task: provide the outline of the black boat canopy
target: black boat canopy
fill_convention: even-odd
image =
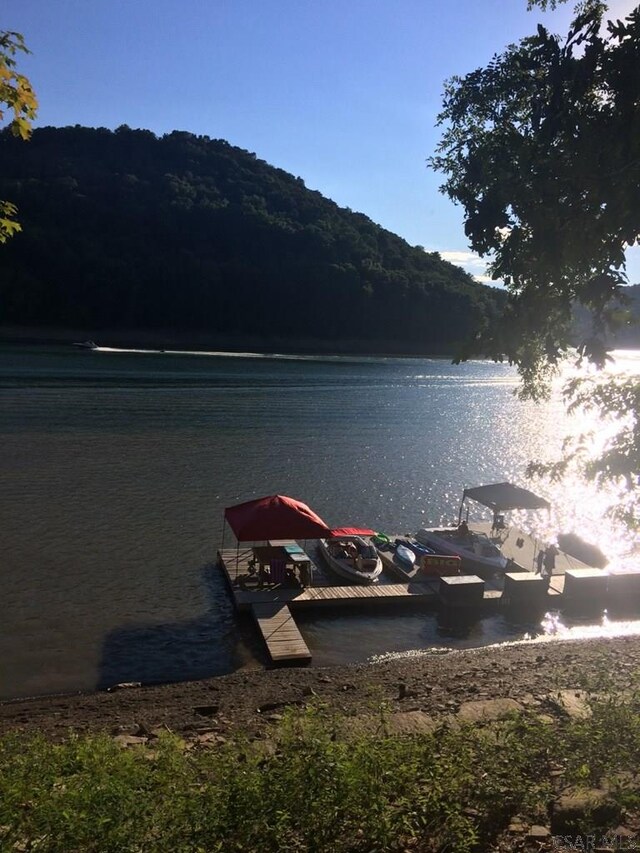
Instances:
[[[530,491],[507,482],[500,483],[476,487],[464,490],[462,502],[467,498],[474,500],[483,505],[488,507],[495,513],[517,509],[525,509],[529,510],[540,509],[551,509],[548,501],[536,495]]]

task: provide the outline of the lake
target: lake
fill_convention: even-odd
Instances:
[[[263,495],[283,493],[305,501],[331,525],[364,525],[388,532],[414,532],[418,527],[456,519],[463,487],[508,480],[523,484],[526,462],[558,452],[569,422],[558,397],[541,406],[516,399],[517,376],[510,366],[478,361],[456,366],[437,359],[316,359],[231,357],[191,354],[81,351],[70,347],[0,347],[0,428],[2,556],[0,610],[0,698],[92,689],[123,681],[160,681],[202,677],[265,664],[251,621],[235,617],[222,578],[212,567],[220,542],[224,507]],[[298,623],[318,665],[367,660],[377,655],[445,647],[479,646],[535,634],[541,627],[511,623],[501,614],[465,624],[446,624],[434,613],[418,610],[305,614]],[[531,487],[551,500],[555,511],[527,519],[539,536],[574,528],[618,559],[624,550],[602,516],[601,496],[587,489],[542,482]]]

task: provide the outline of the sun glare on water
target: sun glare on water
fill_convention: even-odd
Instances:
[[[574,533],[587,542],[598,545],[609,560],[608,570],[612,572],[621,571],[640,570],[640,536],[610,516],[607,511],[624,496],[624,488],[608,484],[604,487],[586,481],[569,467],[562,478],[551,483],[546,479],[532,480],[532,487],[547,488],[553,507],[552,513],[544,515],[527,525],[525,519],[514,519],[543,540],[552,541],[559,532]],[[556,461],[568,448],[579,447],[582,460],[595,459],[604,452],[626,417],[631,418],[635,413],[620,414],[617,418],[601,419],[596,412],[580,410],[567,415],[561,396],[561,390],[567,380],[580,374],[573,366],[558,377],[544,423],[530,421],[529,429],[535,438],[535,445],[532,449],[531,458],[543,462]],[[614,360],[606,369],[606,375],[640,379],[640,351],[621,350],[612,352]],[[588,368],[580,371],[583,376],[595,375]],[[531,418],[539,417],[533,408]]]
[[[611,620],[605,610],[599,622],[593,622],[583,625],[568,625],[563,622],[563,617],[558,613],[546,613],[541,623],[542,635],[545,639],[552,637],[557,639],[574,640],[600,638],[610,638],[635,635],[640,634],[640,620]]]

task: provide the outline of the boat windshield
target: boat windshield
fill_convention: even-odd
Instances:
[[[490,558],[501,556],[501,552],[489,539],[484,533],[474,533],[473,535],[476,553],[478,553],[485,557],[492,557]]]

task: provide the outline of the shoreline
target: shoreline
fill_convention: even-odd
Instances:
[[[150,686],[136,686],[102,692],[48,696],[0,701],[0,735],[13,731],[39,733],[58,741],[73,733],[137,733],[162,728],[184,735],[205,729],[224,734],[241,731],[251,738],[265,737],[265,731],[289,707],[299,707],[318,702],[333,711],[350,716],[373,714],[383,703],[390,713],[419,712],[430,715],[455,714],[465,703],[509,698],[528,706],[544,708],[552,692],[578,690],[604,682],[618,690],[629,690],[636,671],[640,673],[640,635],[602,639],[560,639],[509,646],[495,646],[364,664],[328,667],[284,668],[265,670],[243,670],[206,680]]]
[[[0,325],[0,344],[22,346],[72,346],[75,341],[95,341],[99,348],[133,349],[187,352],[191,354],[225,354],[263,358],[275,355],[286,356],[319,357],[408,358],[431,358],[454,359],[458,350],[458,342],[454,341],[436,351],[423,351],[419,345],[407,347],[406,342],[400,341],[390,342],[389,346],[380,348],[370,341],[357,339],[350,340],[347,346],[343,340],[330,341],[325,339],[268,337],[216,334],[203,332],[177,333],[174,329],[141,330],[115,329],[84,329],[57,327],[17,327]]]

